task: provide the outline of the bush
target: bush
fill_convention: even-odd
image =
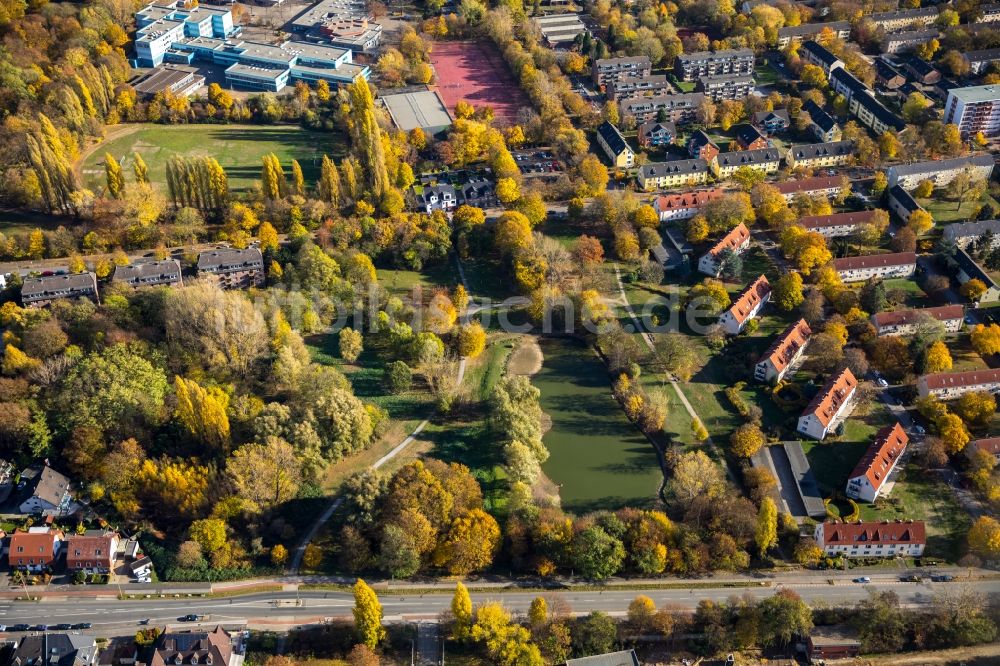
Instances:
[[[740,392],[745,386],[745,382],[741,381],[729,387],[724,390],[726,397],[739,414],[745,418],[750,417],[751,413],[750,405],[744,400]]]
[[[383,382],[387,390],[393,394],[400,394],[410,389],[412,381],[412,372],[408,365],[402,361],[395,361],[386,366],[383,377]]]

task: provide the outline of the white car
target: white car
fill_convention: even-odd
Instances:
[[[878,386],[884,388],[888,387],[888,382],[882,377],[876,377],[876,382]]]

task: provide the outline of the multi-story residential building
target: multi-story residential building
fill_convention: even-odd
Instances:
[[[991,177],[994,166],[994,157],[990,155],[978,155],[980,156],[963,157],[941,160],[935,160],[890,166],[886,172],[888,184],[890,188],[898,184],[906,190],[912,190],[923,180],[931,180],[936,187],[943,187],[947,185],[959,174],[968,169],[977,178],[987,180]]]
[[[739,168],[748,168],[761,171],[767,174],[778,172],[780,164],[780,155],[779,150],[772,148],[749,150],[721,153],[709,164],[717,179],[725,179],[731,177]]]
[[[47,517],[61,517],[70,515],[78,508],[78,504],[74,503],[69,479],[46,464],[40,468],[30,467],[22,472],[19,485],[20,495],[18,509],[22,514],[31,515],[40,514]]]
[[[159,286],[182,286],[182,277],[180,261],[174,259],[166,259],[133,264],[116,266],[111,282],[122,282],[134,287]]]
[[[755,127],[749,124],[740,124],[732,128],[736,142],[739,146],[741,150],[754,150],[769,148],[769,143],[766,137]]]
[[[641,146],[646,147],[653,147],[669,145],[673,143],[677,137],[677,132],[676,127],[673,123],[665,122],[654,122],[644,123],[638,127],[638,141]]]
[[[694,122],[696,118],[696,112],[706,96],[702,93],[695,92],[689,93],[672,94],[623,100],[620,104],[621,118],[634,117],[637,123],[643,123],[658,120],[668,121],[677,124]]]
[[[980,15],[977,22],[981,24],[1000,21],[1000,4],[984,4],[979,7],[979,13]]]
[[[678,55],[675,64],[675,72],[678,78],[684,81],[693,82],[699,77],[709,75],[732,74],[754,74],[754,52],[750,48],[725,50],[698,52]]]
[[[613,166],[619,168],[628,168],[634,165],[635,153],[628,144],[619,130],[606,120],[597,129],[596,135],[598,143],[610,159]]]
[[[845,368],[837,374],[831,376],[825,384],[810,402],[798,420],[797,431],[816,440],[823,440],[830,430],[836,427],[837,421],[845,414],[856,392],[858,384],[857,380],[849,368]]]
[[[864,281],[876,277],[884,279],[911,276],[915,272],[916,260],[916,254],[912,252],[902,252],[840,258],[833,260],[832,264],[843,282],[855,282]]]
[[[746,325],[757,316],[769,300],[771,295],[771,287],[766,277],[762,274],[754,282],[747,286],[733,302],[730,308],[720,316],[719,322],[725,332],[730,335],[737,335],[742,332]]]
[[[678,194],[663,195],[656,197],[653,201],[653,208],[657,213],[661,222],[668,222],[674,220],[685,220],[694,217],[708,202],[721,196],[725,193],[720,187],[711,189],[695,191]]]
[[[790,126],[790,119],[787,111],[783,109],[778,109],[771,111],[762,111],[754,113],[754,126],[758,128],[762,134],[769,135],[786,131]]]
[[[94,573],[111,573],[114,569],[118,550],[119,536],[115,532],[99,530],[89,530],[80,535],[71,535],[66,542],[66,559],[67,569],[71,571],[86,571]]]
[[[885,12],[875,13],[864,17],[887,32],[900,31],[916,26],[928,26],[934,23],[938,16],[938,8],[934,6],[909,9],[901,9]]]
[[[697,91],[705,93],[714,101],[743,99],[754,90],[754,80],[752,75],[746,74],[723,74],[718,75],[698,77],[696,87]]]
[[[811,336],[811,330],[808,324],[803,318],[788,327],[783,333],[779,335],[760,359],[755,366],[754,378],[756,381],[777,384],[802,356]]]
[[[53,565],[59,557],[64,541],[64,535],[62,531],[47,527],[29,527],[27,531],[15,531],[10,538],[8,553],[8,564],[10,568],[37,572]]]
[[[895,64],[889,62],[883,58],[876,58],[875,62],[876,82],[876,86],[883,89],[892,91],[898,89],[904,85],[907,81],[906,77],[902,74]]]
[[[830,84],[833,90],[845,96],[848,102],[848,111],[857,118],[859,122],[872,130],[875,134],[881,134],[889,131],[898,132],[905,128],[903,120],[890,111],[880,102],[876,99],[873,92],[862,82],[843,67],[837,67],[830,75]]]
[[[99,657],[100,652],[95,636],[82,634],[78,631],[68,632],[56,632],[50,631],[24,636],[14,643],[8,664],[12,666],[82,666],[95,666],[100,663]],[[126,666],[123,664],[109,664],[106,666]],[[138,652],[133,644],[133,655]]]
[[[834,21],[823,23],[812,23],[780,28],[778,32],[778,48],[784,48],[790,43],[814,39],[827,29],[837,38],[845,40],[849,38],[851,29],[850,22],[845,21]]]
[[[707,162],[710,162],[721,152],[719,148],[705,132],[699,129],[693,132],[689,137],[686,146],[688,152],[691,157],[703,159]]]
[[[873,223],[878,214],[875,210],[860,211],[813,216],[800,217],[799,224],[808,231],[815,231],[828,238],[848,236],[856,233],[865,225]]]
[[[705,160],[698,158],[665,161],[664,162],[650,163],[640,166],[637,173],[637,183],[640,188],[647,191],[661,189],[700,185],[706,183],[708,179],[708,164]]]
[[[807,144],[797,144],[790,146],[786,154],[786,162],[790,168],[825,168],[847,164],[854,157],[854,144],[851,140],[830,142]]]
[[[24,307],[38,308],[46,306],[59,299],[67,299],[86,298],[95,302],[99,302],[96,275],[92,272],[61,275],[40,276],[36,277],[32,276],[25,277],[21,289],[21,299]]]
[[[1000,220],[994,219],[960,223],[953,223],[946,226],[943,231],[943,239],[954,243],[957,247],[966,248],[971,244],[982,239],[990,240],[983,249],[991,250],[1000,247]]]
[[[928,320],[935,320],[942,323],[946,331],[950,333],[958,332],[962,326],[964,315],[964,306],[956,304],[936,307],[892,311],[876,313],[871,316],[871,321],[878,336],[908,336],[913,334],[921,322]]]
[[[963,139],[980,132],[986,137],[994,137],[1000,134],[1000,85],[982,85],[949,89],[945,105],[945,122],[957,125]]]
[[[738,226],[728,232],[704,255],[699,259],[698,270],[703,273],[717,278],[721,271],[721,260],[724,252],[731,251],[737,255],[742,254],[750,244],[751,235],[745,224],[741,222]]]
[[[828,77],[834,69],[844,67],[843,61],[819,43],[815,41],[810,40],[802,43],[799,49],[799,54],[801,58],[805,63],[814,65],[820,67]]]
[[[808,130],[818,141],[826,143],[841,140],[842,133],[840,127],[832,115],[819,106],[813,100],[809,100],[802,106],[802,112],[808,113],[810,120]]]
[[[923,29],[917,30],[891,32],[886,34],[881,43],[881,49],[882,53],[894,54],[911,50],[938,37],[940,32],[936,29]]]
[[[851,557],[894,557],[903,556],[918,557],[923,554],[926,543],[926,530],[924,521],[877,521],[846,523],[829,521],[816,525],[814,539],[825,555],[832,557],[842,556]]]
[[[956,277],[960,284],[964,285],[971,280],[978,280],[986,286],[986,291],[975,301],[978,303],[1000,301],[1000,287],[988,272],[984,270],[966,250],[959,248],[953,257],[956,268]]]
[[[627,98],[646,96],[654,96],[668,93],[673,89],[665,75],[631,76],[623,75],[609,81],[606,85],[606,94],[608,99],[617,102]]]
[[[1000,464],[1000,437],[993,437],[980,439],[970,441],[966,446],[964,452],[969,458],[973,458],[977,453],[981,451],[993,456],[996,461]]]
[[[211,38],[225,40],[239,30],[234,26],[232,13],[229,8],[213,7],[197,5],[189,7],[178,0],[170,2],[149,4],[135,13],[136,29],[135,47],[138,63],[144,67],[156,67],[163,63],[174,44],[188,38]]]
[[[799,195],[822,197],[836,197],[840,195],[849,182],[844,176],[814,176],[795,180],[776,183],[775,187],[785,198],[790,203]]]
[[[197,265],[197,272],[199,276],[207,276],[213,278],[223,287],[229,289],[244,289],[250,287],[259,287],[264,285],[265,277],[263,258],[260,250],[255,247],[244,249],[223,249],[207,251],[200,253]]]
[[[651,62],[649,56],[635,56],[629,57],[598,59],[594,60],[592,67],[592,78],[595,85],[604,86],[620,76],[645,77],[651,75]]]
[[[1000,49],[982,49],[978,51],[966,51],[962,55],[969,64],[969,72],[977,77],[985,74],[990,65],[996,62],[1000,62]]]
[[[887,203],[890,211],[894,213],[905,225],[909,220],[913,212],[923,209],[909,193],[899,185],[888,188],[887,195]]]
[[[904,63],[903,68],[912,80],[917,83],[925,85],[934,85],[939,83],[942,79],[942,73],[930,63],[918,57],[910,57]]]
[[[217,625],[213,631],[168,631],[159,635],[155,642],[147,664],[141,666],[174,666],[184,664],[201,664],[209,666],[238,666],[243,663],[243,650],[234,650],[234,643],[239,643],[239,633],[232,636],[221,627]]]
[[[983,391],[995,394],[1000,393],[1000,369],[928,374],[918,378],[917,383],[918,395],[922,397],[933,396],[944,401],[956,399],[967,393]]]
[[[892,426],[886,426],[877,433],[875,439],[849,476],[845,494],[852,499],[873,503],[880,493],[887,479],[895,468],[898,461],[907,447],[909,439],[901,424],[897,422]]]
[[[414,187],[414,197],[419,208],[428,214],[432,213],[437,210],[451,211],[458,205],[456,188],[452,185],[447,183],[437,183]]]

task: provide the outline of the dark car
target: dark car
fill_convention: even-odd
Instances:
[[[920,582],[924,579],[922,576],[915,574],[905,575],[900,577],[901,582]]]
[[[8,627],[8,630],[14,632],[22,632],[27,631],[31,628],[26,624],[18,624]]]
[[[72,629],[72,625],[68,623],[64,623],[60,624],[52,625],[51,629],[55,630],[59,630],[63,631]]]
[[[195,622],[199,620],[200,616],[196,614],[188,614],[177,619],[182,622]]]
[[[33,631],[41,631],[43,632],[48,630],[48,625],[44,624],[37,624],[31,627],[32,632]]]
[[[92,624],[88,622],[84,622],[80,623],[73,624],[71,628],[75,630],[82,629],[88,629],[92,628]]]
[[[931,580],[935,582],[950,582],[954,580],[953,576],[945,574],[936,575],[931,577]]]

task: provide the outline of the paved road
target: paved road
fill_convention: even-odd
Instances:
[[[257,593],[232,598],[156,599],[140,600],[51,598],[41,602],[0,601],[0,615],[6,625],[44,622],[48,624],[91,622],[94,630],[108,636],[119,630],[124,634],[134,631],[139,619],[149,618],[151,624],[176,625],[178,617],[190,613],[207,615],[204,624],[245,624],[257,628],[284,628],[295,625],[320,623],[329,618],[349,617],[353,606],[352,594],[340,592],[304,591]],[[786,586],[775,585],[770,581],[744,588],[646,590],[564,591],[553,593],[565,600],[576,613],[586,613],[597,609],[621,616],[638,593],[650,596],[658,606],[691,611],[702,598],[720,601],[745,594],[758,598],[768,597],[781,587],[794,589],[810,604],[853,604],[866,597],[869,590],[891,590],[899,594],[902,604],[915,606],[928,603],[943,589],[957,590],[965,587],[967,583],[901,583],[893,576],[876,577],[869,586],[845,582],[832,585],[823,580]],[[397,622],[435,619],[440,612],[450,607],[451,594],[381,593],[381,598],[387,622]],[[537,592],[509,592],[497,590],[486,593],[472,593],[473,602],[501,601],[511,610],[525,612]],[[975,581],[975,589],[981,593],[1000,594],[1000,580]]]

